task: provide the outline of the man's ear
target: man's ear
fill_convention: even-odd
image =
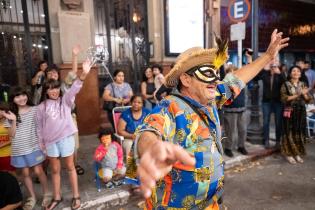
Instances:
[[[191,86],[191,77],[187,74],[183,73],[185,74],[181,74],[179,78],[182,84],[182,86],[187,87],[187,88]]]

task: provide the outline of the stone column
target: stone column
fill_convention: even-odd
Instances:
[[[50,25],[52,49],[53,59],[53,63],[60,64],[62,63],[61,54],[61,46],[60,41],[59,26],[57,16],[57,14],[60,9],[60,1],[55,1],[46,1],[48,2],[49,12],[49,17]]]
[[[206,17],[206,46],[207,48],[211,48],[214,47],[215,41],[214,37],[214,33],[218,36],[220,36],[221,32],[220,23],[220,15],[221,0],[209,0],[205,1],[205,8],[207,8]]]
[[[147,5],[148,9],[148,16],[149,36],[149,41],[153,43],[154,51],[154,56],[149,60],[152,61],[157,62],[161,62],[164,54],[164,45],[163,40],[164,34],[163,21],[163,1],[151,1],[149,0]]]
[[[48,1],[49,5],[49,12],[51,32],[52,48],[54,60],[54,63],[59,64],[61,71],[61,78],[63,79],[72,68],[72,47],[77,44],[80,44],[82,51],[79,55],[78,59],[79,75],[81,71],[81,64],[87,55],[85,53],[88,48],[94,44],[94,20],[93,1],[89,0],[70,1],[70,4],[74,2],[76,4],[70,5],[64,5],[69,3],[69,1],[55,1]],[[76,98],[76,103],[77,115],[79,134],[82,135],[93,134],[98,132],[100,124],[100,108],[99,101],[98,78],[98,71],[96,68],[91,71],[86,80],[82,89]]]
[[[86,79],[82,88],[76,97],[75,103],[76,105],[77,116],[79,135],[85,135],[94,134],[99,131],[100,123],[100,107],[99,102],[98,79],[98,68],[93,68],[90,72]],[[62,80],[72,68],[71,64],[60,64],[61,75]],[[82,66],[80,63],[78,71],[78,75],[80,75],[82,71]]]

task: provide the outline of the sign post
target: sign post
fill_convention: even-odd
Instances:
[[[230,0],[228,8],[228,14],[229,18],[232,22],[237,24],[232,24],[230,30],[230,40],[233,41],[237,41],[238,45],[238,67],[239,69],[242,65],[242,40],[245,39],[246,26],[244,21],[247,19],[250,13],[250,4],[248,0]]]
[[[244,22],[242,22],[235,24],[231,25],[231,29],[230,38],[231,41],[237,41],[238,45],[238,67],[239,69],[242,65],[242,40],[246,39],[245,38],[245,27],[246,27]]]

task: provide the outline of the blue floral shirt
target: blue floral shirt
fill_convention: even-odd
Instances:
[[[211,101],[208,106],[204,106],[189,97],[185,97],[190,103],[201,112],[201,117],[184,101],[176,96],[170,95],[160,102],[145,119],[143,124],[138,127],[137,132],[137,136],[133,150],[133,156],[129,156],[127,162],[128,169],[126,175],[131,178],[136,178],[137,150],[137,142],[141,132],[148,131],[154,132],[161,137],[162,141],[168,141],[181,146],[195,157],[196,163],[194,167],[186,166],[179,162],[174,163],[172,171],[159,181],[156,188],[152,192],[152,196],[146,200],[146,209],[204,209],[216,202],[223,192],[223,177],[224,179],[220,124],[217,109],[225,104],[230,103],[234,97],[238,95],[245,84],[232,74],[227,74],[223,82],[217,85],[217,92],[215,100]]]

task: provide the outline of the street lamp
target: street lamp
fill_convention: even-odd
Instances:
[[[247,129],[247,138],[251,143],[258,144],[263,144],[263,131],[262,127],[260,123],[260,119],[259,98],[259,86],[258,81],[252,80],[253,86],[250,90],[251,104],[249,108],[250,108],[250,122]],[[258,24],[258,0],[252,0],[252,48],[254,53],[253,56],[255,60],[258,56],[258,29],[259,31]]]
[[[258,81],[252,81],[253,85],[251,89],[250,90],[250,98],[251,104],[249,108],[250,110],[250,120],[249,124],[247,128],[247,138],[251,143],[256,144],[263,144],[263,132],[262,127],[260,123],[260,116],[259,97],[259,86]]]

